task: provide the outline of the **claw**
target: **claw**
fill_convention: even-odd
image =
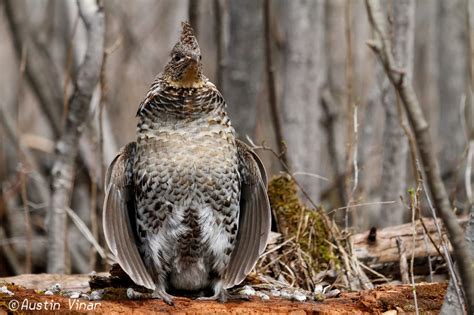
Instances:
[[[127,297],[132,300],[149,299],[160,299],[169,305],[174,306],[173,298],[175,298],[173,296],[167,293],[162,289],[157,289],[152,293],[142,293],[137,291],[132,288],[128,288],[127,291]]]
[[[154,292],[152,294],[152,298],[156,299],[160,299],[164,301],[166,303],[171,306],[174,306],[173,298],[175,297],[171,295],[166,292],[165,290],[156,288]]]
[[[136,300],[152,298],[150,293],[145,293],[139,292],[135,290],[132,288],[128,288],[127,291],[127,297],[131,300]]]

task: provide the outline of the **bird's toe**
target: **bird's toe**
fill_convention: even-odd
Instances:
[[[164,290],[160,289],[156,289],[152,294],[152,298],[156,299],[160,299],[162,300],[169,305],[174,306],[173,298],[175,297],[169,294]]]

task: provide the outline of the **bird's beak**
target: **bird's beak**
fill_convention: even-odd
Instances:
[[[198,54],[192,54],[191,56],[187,57],[189,59],[195,62],[195,63],[199,63],[200,59],[200,55]]]

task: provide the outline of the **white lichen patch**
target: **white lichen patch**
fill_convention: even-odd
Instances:
[[[0,292],[1,294],[5,294],[9,296],[13,296],[15,294],[12,291],[8,290],[7,286],[3,286],[1,287],[0,288]]]
[[[250,296],[252,296],[256,295],[256,290],[251,287],[247,285],[245,285],[242,289],[238,291],[238,294]]]
[[[277,297],[281,296],[281,292],[279,290],[275,289],[274,289],[270,291],[270,293],[273,297]]]
[[[287,291],[288,290],[283,290],[281,291],[280,292],[280,296],[283,298],[288,299],[292,299],[292,293]]]
[[[71,292],[69,296],[71,299],[78,299],[81,295],[81,293],[79,292]]]
[[[315,285],[314,289],[314,293],[315,295],[319,294],[323,294],[324,293],[323,286],[320,284],[316,284],[318,285]]]
[[[59,293],[61,290],[61,285],[58,283],[55,284],[48,289],[50,291],[55,294]]]
[[[302,302],[307,300],[307,299],[306,295],[299,291],[295,291],[293,294],[292,298],[297,301]]]
[[[261,300],[265,301],[270,300],[270,297],[266,294],[262,292],[258,291],[256,292],[256,296],[257,296],[261,298]]]
[[[338,289],[335,289],[331,290],[325,293],[325,297],[328,298],[333,298],[339,296],[341,293],[342,292]]]
[[[92,301],[101,300],[103,298],[104,290],[95,290],[91,292],[89,298]]]

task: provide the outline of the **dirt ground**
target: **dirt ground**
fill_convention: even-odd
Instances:
[[[103,300],[91,301],[84,299],[77,299],[61,296],[61,293],[53,295],[45,295],[43,291],[34,290],[30,287],[47,287],[48,280],[41,284],[33,277],[25,282],[28,288],[19,285],[23,281],[17,281],[15,285],[11,282],[5,281],[13,278],[0,279],[0,287],[6,285],[12,296],[0,291],[0,314],[11,313],[14,309],[21,313],[28,312],[28,308],[36,308],[35,313],[66,313],[73,314],[78,313],[95,312],[111,314],[248,314],[373,314],[402,314],[415,312],[412,287],[407,285],[384,285],[372,290],[343,293],[336,298],[328,298],[321,302],[298,302],[273,297],[268,301],[263,301],[258,297],[252,297],[250,301],[229,302],[224,304],[214,302],[193,300],[186,298],[175,298],[175,306],[169,306],[161,301],[155,300],[142,300],[134,301],[124,298],[117,300],[109,300],[106,295]],[[419,310],[424,314],[437,314],[441,308],[447,284],[443,283],[423,284],[417,284],[416,288]],[[71,282],[64,282],[66,288],[80,288],[86,278],[79,280],[69,275]],[[48,281],[51,282],[58,280],[53,278]]]

